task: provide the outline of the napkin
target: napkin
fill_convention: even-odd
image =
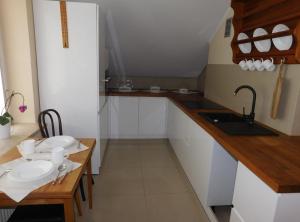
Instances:
[[[24,158],[34,160],[39,160],[37,159],[44,160],[51,160],[51,152],[53,148],[54,147],[47,147],[39,145],[36,148],[36,152],[32,154],[26,155],[26,158],[24,154],[24,153],[20,144],[16,146],[19,152]],[[88,147],[83,144],[82,144],[77,141],[76,142],[70,146],[65,148],[66,154],[69,155],[77,153],[84,151],[88,149]]]
[[[6,174],[0,177],[0,191],[4,192],[5,194],[16,202],[20,202],[22,200],[29,194],[33,191],[47,184],[53,180],[57,175],[58,174],[58,170],[56,169],[53,173],[41,181],[29,183],[17,183],[9,179]],[[26,162],[26,160],[22,158],[19,158],[12,161],[5,163],[1,165],[0,166],[3,169],[12,169],[22,163]],[[71,160],[66,159],[64,163],[67,165],[67,169],[68,171],[72,171],[80,167],[81,165],[80,163],[69,161]],[[63,176],[66,172],[65,170],[60,176]]]
[[[67,147],[65,147],[66,153],[70,155],[76,153],[84,151],[88,149],[88,147],[80,143],[76,140],[73,144]],[[39,153],[50,153],[54,147],[49,147],[43,144],[43,142],[41,142],[36,148],[36,152]]]

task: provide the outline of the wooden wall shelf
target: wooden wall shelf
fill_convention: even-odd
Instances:
[[[297,43],[300,42],[300,5],[299,0],[263,0],[265,1],[257,0],[232,0],[231,5],[234,11],[233,24],[235,32],[231,45],[233,52],[233,62],[238,63],[244,59],[256,59],[261,58],[266,59],[272,57],[277,65],[281,60],[284,56],[287,64],[296,64],[300,63],[300,44]],[[293,38],[293,44],[290,50],[280,51],[272,44],[270,52],[259,52],[255,47],[253,42],[268,39],[279,37],[287,36],[292,34]],[[237,45],[244,43],[251,43],[252,47],[251,53],[247,54],[242,53]],[[291,30],[277,33],[272,33],[273,28],[278,24],[286,24]],[[256,28],[264,28],[269,34],[257,37],[252,37],[253,33]],[[249,39],[237,41],[237,37],[240,32],[246,33],[249,37]]]

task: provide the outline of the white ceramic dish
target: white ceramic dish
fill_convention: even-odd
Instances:
[[[40,144],[44,146],[42,147],[53,147],[51,148],[58,147],[62,147],[66,148],[70,146],[77,141],[72,137],[70,136],[53,136],[55,137],[50,137],[45,140]]]
[[[273,43],[278,50],[281,51],[289,50],[291,47],[293,43],[293,39],[292,35],[288,35],[290,36],[287,36],[275,38],[272,39]],[[278,24],[273,28],[272,33],[276,33],[286,31],[290,30],[289,29],[289,27],[283,24]]]
[[[244,44],[239,44],[238,47],[240,48],[241,52],[245,54],[249,54],[251,52],[252,48],[252,47],[251,43],[242,43]],[[239,33],[238,38],[237,36],[237,40],[242,40],[249,39],[248,35],[244,33]]]
[[[12,181],[21,183],[36,182],[45,178],[49,176],[54,172],[55,168],[54,164],[50,161],[42,160],[35,160],[37,161],[25,162],[15,167],[8,173],[7,177]]]
[[[197,94],[199,92],[191,91],[190,90],[186,92],[178,91],[180,90],[176,90],[172,92],[184,95],[195,94]]]
[[[168,91],[164,90],[152,90],[148,89],[150,90],[144,90],[144,92],[155,93],[165,93]]]
[[[271,40],[269,39],[265,39],[267,40],[255,41],[254,44],[255,46],[259,52],[269,52],[271,48]],[[268,33],[265,29],[261,28],[257,28],[257,30],[256,28],[253,34],[253,37],[258,37],[263,36],[268,34]]]

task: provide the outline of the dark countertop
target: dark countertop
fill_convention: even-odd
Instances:
[[[168,98],[201,127],[204,129],[219,143],[235,158],[242,163],[273,189],[276,193],[300,193],[300,136],[288,136],[279,132],[279,136],[231,136],[226,134],[197,114],[201,111],[210,112],[216,112],[217,110],[191,109],[187,108],[182,101],[199,100],[205,99],[199,94],[181,95],[173,92],[159,93],[153,93],[140,91],[127,93],[119,92],[110,92],[108,96],[130,96],[153,97],[166,97]],[[220,112],[227,112],[231,110],[224,108],[224,110],[218,110]]]

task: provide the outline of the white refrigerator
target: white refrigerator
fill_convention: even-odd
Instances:
[[[33,0],[33,5],[38,73],[39,91],[41,111],[46,109],[53,108],[57,110],[61,115],[64,135],[68,135],[79,138],[97,138],[97,143],[92,158],[92,165],[93,173],[98,174],[101,161],[106,146],[108,121],[107,117],[108,113],[106,99],[102,92],[105,88],[104,83],[106,63],[105,52],[105,38],[104,15],[100,4],[81,2],[67,2],[68,35],[69,39],[69,48],[63,48],[60,7],[59,1],[41,0]]]

